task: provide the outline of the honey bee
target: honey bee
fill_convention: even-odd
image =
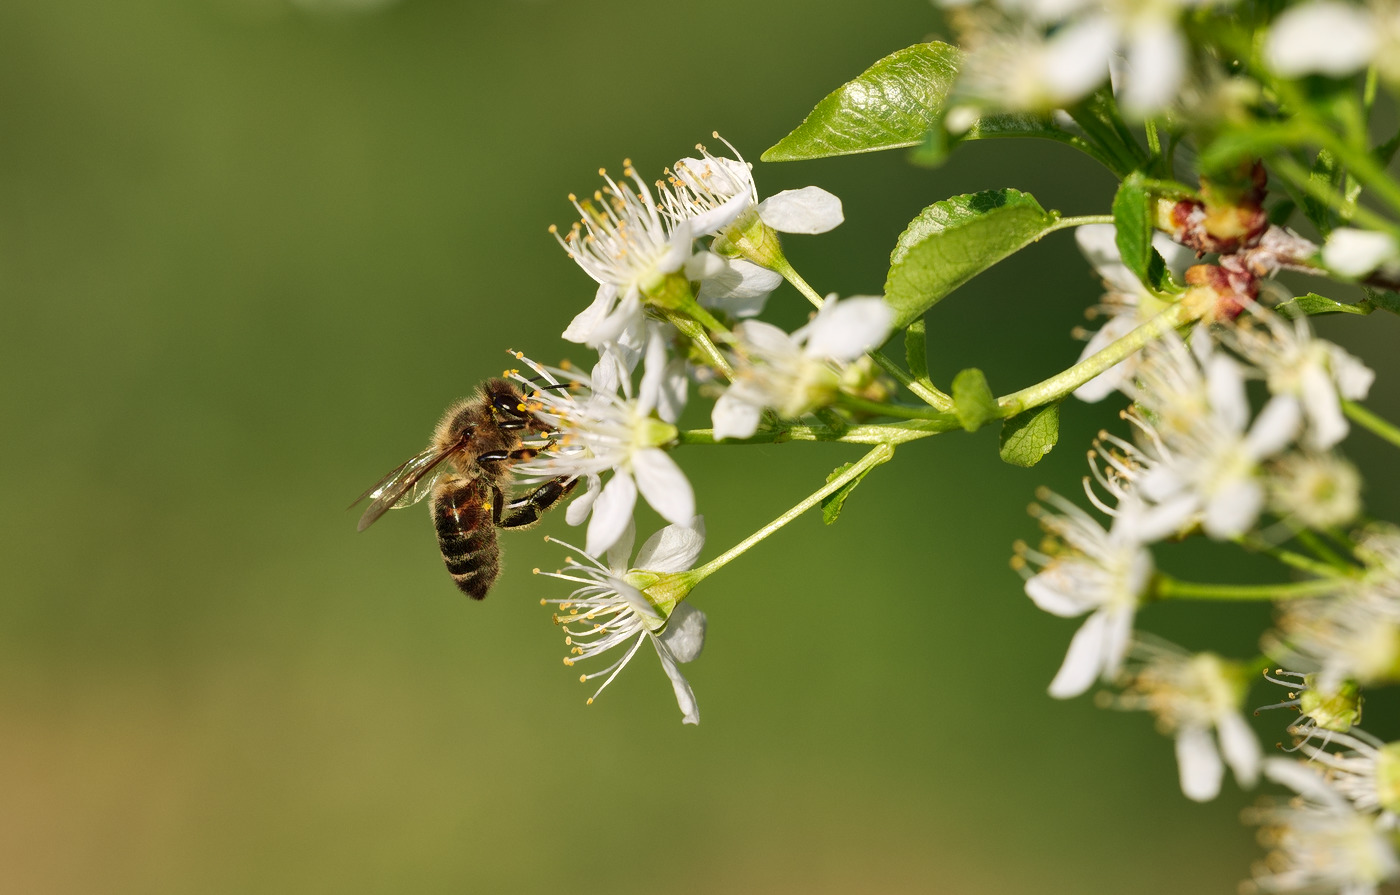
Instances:
[[[496,529],[525,529],[537,523],[541,514],[558,503],[573,490],[577,479],[564,477],[548,480],[521,498],[508,501],[504,489],[510,485],[512,467],[518,462],[536,457],[548,440],[526,445],[525,435],[546,439],[553,431],[527,408],[527,398],[511,383],[503,379],[491,379],[478,389],[476,394],[451,406],[436,427],[429,447],[395,468],[353,502],[351,507],[368,497],[372,500],[357,524],[361,532],[389,510],[414,505],[431,494],[431,509],[442,557],[456,586],[472,599],[483,600],[497,577],[500,568]]]

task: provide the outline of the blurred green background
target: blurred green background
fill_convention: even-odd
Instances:
[[[923,0],[828,4],[767,0],[667,7],[641,1],[7,0],[0,8],[0,365],[3,375],[0,643],[0,891],[21,893],[470,893],[1230,892],[1258,851],[1236,814],[1251,799],[1229,784],[1216,804],[1191,805],[1178,793],[1171,744],[1150,721],[1044,695],[1076,624],[1037,612],[1007,567],[1011,540],[1036,534],[1024,510],[1038,482],[1073,492],[1090,434],[1113,421],[1114,407],[1070,408],[1061,448],[1033,472],[999,464],[994,430],[912,444],[865,483],[833,529],[805,517],[692,595],[711,617],[708,650],[689,670],[704,722],[686,729],[649,650],[590,708],[539,597],[560,592],[527,572],[563,561],[540,534],[568,535],[561,513],[538,531],[502,537],[508,570],[485,604],[469,604],[444,574],[424,508],[393,515],[359,536],[345,502],[424,443],[442,408],[506,365],[508,346],[547,360],[586,355],[556,337],[593,289],[545,232],[571,219],[564,195],[594,189],[597,168],[630,157],[651,176],[717,129],[754,160],[821,97],[881,55],[937,33],[938,20]],[[756,168],[762,193],[816,182],[844,198],[848,223],[830,235],[789,239],[792,260],[821,291],[878,293],[892,240],[922,205],[955,193],[1011,184],[1070,214],[1105,211],[1113,181],[1059,145],[966,147],[941,171],[915,169],[898,153]],[[1002,392],[1045,376],[1078,354],[1069,332],[1100,290],[1064,232],[978,279],[929,316],[935,379],[975,363]],[[680,450],[709,524],[711,556],[806,495],[858,447],[792,444]],[[1143,613],[1143,626],[1189,644],[1249,654],[1266,611],[1170,604]],[[1322,327],[1377,367],[1376,409],[1397,412],[1396,319],[1380,316]],[[1364,434],[1347,447],[1371,474],[1369,506],[1397,518],[1393,454]],[[1186,547],[1163,560],[1202,579],[1273,573],[1230,553]],[[786,287],[773,298],[771,319],[789,326],[807,306]],[[1287,718],[1261,721],[1270,744]]]

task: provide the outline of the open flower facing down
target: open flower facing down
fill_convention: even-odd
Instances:
[[[1207,801],[1219,794],[1225,763],[1229,764],[1241,786],[1252,787],[1257,779],[1262,754],[1258,740],[1240,710],[1248,688],[1244,669],[1211,653],[1190,654],[1166,642],[1140,637],[1132,643],[1130,664],[1123,672],[1124,691],[1115,703],[1124,708],[1149,710],[1157,717],[1160,729],[1175,739],[1181,787],[1187,797],[1197,801]]]
[[[1017,568],[1024,569],[1026,560],[1041,568],[1026,578],[1025,592],[1041,609],[1064,618],[1093,612],[1072,639],[1065,661],[1049,687],[1050,696],[1069,699],[1086,691],[1099,676],[1109,680],[1119,672],[1129,645],[1136,609],[1150,582],[1154,569],[1152,554],[1132,534],[1134,526],[1131,512],[1117,516],[1107,531],[1086,512],[1058,495],[1044,491],[1038,496],[1060,511],[1055,514],[1037,506],[1032,509],[1053,542],[1043,553],[1018,544]]]
[[[1123,264],[1116,242],[1116,228],[1111,224],[1091,224],[1076,228],[1075,237],[1080,249],[1102,279],[1107,291],[1101,304],[1091,310],[1108,318],[1101,328],[1090,337],[1079,359],[1084,361],[1169,306],[1146,288],[1138,277]],[[1087,402],[1101,401],[1128,382],[1136,372],[1140,355],[1134,354],[1074,390],[1073,396]],[[1158,232],[1153,236],[1153,246],[1161,254],[1169,269],[1180,275],[1195,256],[1191,250],[1172,241],[1165,234]]]
[[[634,568],[627,567],[635,533],[630,521],[625,532],[606,553],[606,561],[572,547],[583,559],[564,570],[544,574],[580,585],[567,598],[541,600],[542,604],[556,604],[555,622],[564,627],[570,655],[564,659],[566,666],[598,657],[616,649],[623,653],[608,667],[581,676],[581,682],[603,677],[603,682],[588,700],[590,705],[634,657],[644,641],[650,641],[672,686],[685,723],[698,724],[699,714],[693,691],[677,666],[695,659],[703,648],[706,624],[705,614],[682,602],[690,587],[681,574],[696,562],[704,542],[704,520],[698,516],[686,524],[666,526],[646,541],[637,555]]]
[[[1294,789],[1299,796],[1286,805],[1257,807],[1247,814],[1247,820],[1262,825],[1260,839],[1272,849],[1269,859],[1258,866],[1253,883],[1258,891],[1273,893],[1337,892],[1346,895],[1373,895],[1381,883],[1395,879],[1400,872],[1400,864],[1393,843],[1374,816],[1360,813],[1315,770],[1301,762],[1276,758],[1265,761],[1264,772],[1269,779]]]
[[[664,358],[664,344],[657,335],[649,341],[647,361],[638,397],[632,398],[630,378],[618,377],[616,364],[605,358],[587,375],[543,367],[520,355],[515,355],[534,370],[543,384],[519,376],[515,378],[532,388],[543,385],[530,400],[529,409],[561,434],[554,448],[514,467],[517,479],[528,482],[562,477],[586,479],[588,489],[568,506],[565,519],[574,526],[591,516],[585,544],[588,554],[598,556],[611,547],[630,525],[638,491],[668,522],[685,523],[695,515],[694,491],[684,473],[662,447],[676,438],[675,421],[684,402],[684,378]],[[605,486],[601,476],[613,473]]]
[[[784,419],[793,419],[831,403],[840,391],[842,376],[850,362],[885,342],[893,319],[893,310],[879,297],[855,296],[839,301],[832,294],[808,324],[789,335],[778,327],[759,321],[747,321],[734,329],[737,362],[734,382],[716,402],[712,415],[715,438],[748,437],[756,431],[763,408],[772,408]]]
[[[844,221],[840,198],[816,186],[783,191],[760,202],[750,166],[730,143],[724,141],[736,158],[717,157],[698,145],[702,158],[680,158],[669,173],[669,189],[662,192],[664,214],[675,223],[714,213],[739,196],[748,196],[747,206],[730,222],[714,231],[714,252],[699,252],[686,267],[688,279],[699,282],[698,301],[704,306],[722,310],[739,319],[760,314],[768,296],[783,280],[776,270],[784,264],[774,233],[817,234],[832,230]]]

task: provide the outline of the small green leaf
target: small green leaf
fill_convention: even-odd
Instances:
[[[1329,188],[1335,187],[1340,171],[1332,152],[1324,149],[1319,151],[1309,174],[1309,180]],[[1309,193],[1305,193],[1302,200],[1302,208],[1307,219],[1324,235],[1330,233],[1333,227],[1333,217],[1330,207]]]
[[[957,73],[958,49],[937,41],[904,48],[878,61],[854,80],[846,83],[819,102],[799,126],[760,156],[763,162],[799,160],[844,155],[918,145],[940,115]]]
[[[1157,292],[1175,291],[1176,287],[1162,257],[1152,245],[1155,196],[1152,187],[1153,183],[1138,172],[1133,172],[1123,181],[1115,195],[1112,206],[1115,230],[1115,241],[1124,265],[1138,277],[1148,289]]]
[[[821,501],[822,517],[825,524],[829,525],[834,523],[841,513],[845,500],[866,475],[875,467],[871,466]],[[852,467],[853,463],[848,462],[838,467],[827,477],[826,482],[829,484]]]
[[[998,417],[998,405],[984,374],[977,368],[969,368],[961,371],[955,376],[952,385],[952,395],[955,406],[955,413],[964,429],[970,432],[975,431],[987,422]]]
[[[1400,295],[1393,291],[1384,290],[1367,287],[1363,287],[1367,302],[1373,307],[1382,309],[1394,314],[1400,315]]]
[[[1275,309],[1280,315],[1290,318],[1336,313],[1363,315],[1371,313],[1375,306],[1369,299],[1357,304],[1345,304],[1312,292],[1278,304]]]
[[[894,326],[901,329],[921,317],[930,307],[968,280],[1048,233],[1059,219],[1059,212],[1044,210],[1032,196],[1010,188],[957,196],[928,206],[906,227],[891,254],[891,266],[885,286],[885,297],[896,313]]]
[[[1059,416],[1059,402],[1029,410],[1004,421],[1000,435],[1000,457],[1009,464],[1028,468],[1035,465],[1056,446],[1058,438]]]

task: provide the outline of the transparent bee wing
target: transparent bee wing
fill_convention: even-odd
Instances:
[[[387,474],[351,503],[352,507],[368,497],[371,501],[359,521],[357,528],[362,531],[390,509],[405,507],[416,503],[428,494],[441,474],[429,475],[456,450],[454,446],[447,449],[429,448],[411,458]]]

